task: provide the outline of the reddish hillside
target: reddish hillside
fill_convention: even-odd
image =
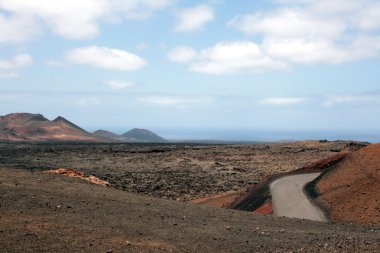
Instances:
[[[368,146],[358,151],[349,154],[335,169],[328,173],[319,181],[317,185],[320,195],[317,199],[326,205],[330,211],[331,218],[336,221],[344,221],[365,224],[380,224],[380,143]]]
[[[0,140],[11,141],[100,141],[103,140],[87,132],[64,118],[60,117],[52,121],[48,120],[42,114],[18,113],[14,113],[3,116],[0,116]]]

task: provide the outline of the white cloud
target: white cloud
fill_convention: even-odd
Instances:
[[[0,2],[0,8],[13,13],[31,16],[41,19],[43,23],[55,33],[67,38],[76,39],[90,38],[98,35],[99,31],[97,23],[98,19],[101,18],[107,8],[106,1],[100,0],[83,0],[79,1],[73,0],[60,1],[36,0],[32,1],[26,0],[4,0]]]
[[[86,107],[97,106],[101,105],[101,103],[99,99],[95,97],[90,97],[88,98],[82,98],[77,100],[75,104],[81,107]]]
[[[237,17],[228,23],[229,25],[236,28],[241,31],[248,34],[263,34],[267,37],[274,38],[283,38],[287,39],[302,38],[335,38],[339,37],[344,33],[346,26],[344,22],[333,19],[321,19],[311,15],[305,11],[297,9],[296,10],[290,9],[281,9],[281,10],[265,14],[259,13]]]
[[[0,42],[21,42],[26,41],[37,35],[41,25],[49,28],[52,32],[69,39],[83,39],[92,38],[100,34],[99,25],[102,21],[119,22],[125,19],[141,19],[150,17],[155,10],[166,7],[171,4],[174,0],[160,0],[156,1],[144,0],[79,0],[52,1],[46,0],[0,0],[0,13],[3,11],[11,14],[12,18],[4,19],[3,15],[0,18]],[[19,33],[15,35],[15,30]],[[17,30],[12,29],[17,28]]]
[[[374,104],[372,103],[380,104],[380,93],[376,91],[375,92],[359,94],[339,95],[329,95],[325,96],[323,102],[322,100],[322,105],[325,107],[332,107],[336,105],[344,104],[361,103],[369,103]]]
[[[206,5],[199,5],[194,7],[180,10],[176,15],[179,23],[176,25],[175,30],[181,32],[193,31],[201,29],[203,26],[209,22],[214,20],[214,12],[212,8]]]
[[[150,18],[153,14],[154,11],[162,9],[171,5],[177,0],[130,0],[127,1],[123,0],[108,0],[107,3],[109,11],[109,15],[108,18],[115,19],[115,17],[121,19],[133,19],[138,20]]]
[[[179,46],[177,47],[176,47],[169,52],[168,57],[169,60],[175,62],[184,63],[188,62],[192,60],[197,56],[197,51],[192,48],[185,46]]]
[[[376,2],[364,11],[359,12],[355,18],[354,21],[359,28],[364,30],[367,31],[376,30],[380,28],[380,2]]]
[[[370,0],[346,0],[343,5],[341,0],[275,0],[280,5],[273,10],[266,12],[259,12],[238,16],[231,20],[228,25],[249,35],[260,36],[261,40],[259,43],[264,55],[274,60],[280,60],[292,64],[316,64],[320,63],[335,64],[376,57],[380,57],[380,36],[378,32],[380,28],[380,3]]]
[[[90,47],[79,48],[73,49],[68,52],[65,57],[67,61],[77,64],[81,64],[90,65],[94,67],[105,69],[125,71],[131,71],[140,69],[147,64],[145,60],[138,56],[123,50],[117,49],[113,49],[105,47],[89,46]]]
[[[103,83],[112,89],[117,90],[119,90],[129,88],[137,85],[133,82],[128,82],[120,80],[107,80],[103,82]]]
[[[137,101],[155,105],[166,106],[178,106],[183,107],[191,104],[208,103],[212,102],[215,100],[213,97],[207,96],[188,96],[168,95],[145,95],[147,96],[142,96],[136,97]]]
[[[292,105],[296,105],[304,102],[308,99],[305,98],[291,97],[272,97],[268,98],[261,99],[258,101],[260,104],[267,105],[274,105],[281,106]]]
[[[0,59],[0,78],[10,78],[19,77],[18,73],[14,71],[14,70],[22,68],[31,65],[33,61],[32,57],[28,54],[18,54],[9,59]]]
[[[31,64],[32,64],[33,60],[31,56],[28,54],[18,54],[8,60],[4,60],[0,59],[0,71],[1,69],[6,70],[15,69],[25,67]]]
[[[177,59],[178,62],[187,63],[189,71],[201,73],[218,75],[223,74],[229,74],[243,72],[259,72],[267,70],[276,69],[286,70],[288,67],[286,63],[274,60],[264,55],[259,45],[253,42],[247,41],[231,41],[229,42],[222,42],[218,43],[212,47],[202,50],[200,52],[191,54],[192,57],[184,57]],[[182,58],[182,61],[178,60]]]
[[[0,43],[15,43],[31,40],[40,34],[40,29],[36,22],[35,18],[31,16],[27,15],[17,15],[7,16],[3,15],[0,10]]]
[[[189,67],[190,71],[211,74],[226,74],[242,72],[258,72],[270,69],[286,69],[287,65],[282,62],[274,60],[264,55],[258,45],[249,41],[235,41],[231,42],[221,42],[210,48],[202,50],[199,54],[200,55],[199,60],[192,63]]]
[[[324,63],[341,63],[351,57],[348,52],[338,47],[330,41],[326,40],[307,40],[303,39],[283,40],[279,40],[271,39],[273,40],[268,40],[263,43],[263,47],[267,55],[276,59],[280,59],[294,63],[301,64]]]
[[[247,34],[255,36],[255,41],[236,41],[220,42],[210,47],[197,52],[193,49],[184,50],[175,48],[168,55],[169,59],[176,62],[187,64],[189,71],[210,74],[226,74],[244,72],[259,72],[267,70],[290,70],[294,64],[339,64],[351,61],[380,57],[380,4],[370,0],[347,0],[344,4],[339,0],[274,0],[280,5],[268,12],[256,12],[251,14],[238,16],[228,22],[228,26],[239,30]]]

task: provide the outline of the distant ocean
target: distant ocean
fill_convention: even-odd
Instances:
[[[162,129],[156,129],[155,132],[165,138],[171,140],[208,140],[231,141],[253,141],[264,142],[285,141],[308,140],[327,140],[331,141],[338,140],[343,140],[364,141],[373,143],[380,142],[380,129],[378,133],[347,132],[341,131],[276,131],[254,130],[220,130],[214,129],[202,130]]]
[[[374,131],[322,131],[318,130],[314,131],[308,131],[302,130],[298,131],[294,130],[266,130],[244,129],[179,129],[147,127],[150,130],[168,140],[203,140],[222,141],[245,142],[269,142],[286,141],[309,140],[327,140],[331,141],[340,140],[347,140],[371,142],[372,143],[380,142],[380,129],[378,132]],[[106,129],[118,134],[126,132],[129,128],[123,129],[113,128]],[[99,128],[94,127],[90,127],[91,130]]]

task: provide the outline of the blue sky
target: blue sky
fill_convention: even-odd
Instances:
[[[249,133],[278,132],[312,133],[306,137],[282,134],[277,138],[323,138],[360,138],[379,141],[380,111],[380,2],[370,0],[293,0],[225,1],[221,0],[199,1],[159,0],[68,0],[59,2],[46,0],[0,0],[0,115],[15,112],[41,113],[51,119],[60,115],[91,131],[100,128],[121,133],[133,127],[150,128],[170,138],[224,138],[248,138],[252,139],[261,137]]]

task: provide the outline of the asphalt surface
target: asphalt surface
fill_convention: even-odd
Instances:
[[[304,219],[327,222],[327,220],[324,214],[318,207],[313,204],[305,194],[303,190],[304,185],[316,178],[320,173],[312,173],[310,174],[305,174],[295,175],[279,178],[281,179],[276,180],[270,184],[270,189],[272,196],[273,207],[273,211],[276,216],[283,216],[287,217]]]

